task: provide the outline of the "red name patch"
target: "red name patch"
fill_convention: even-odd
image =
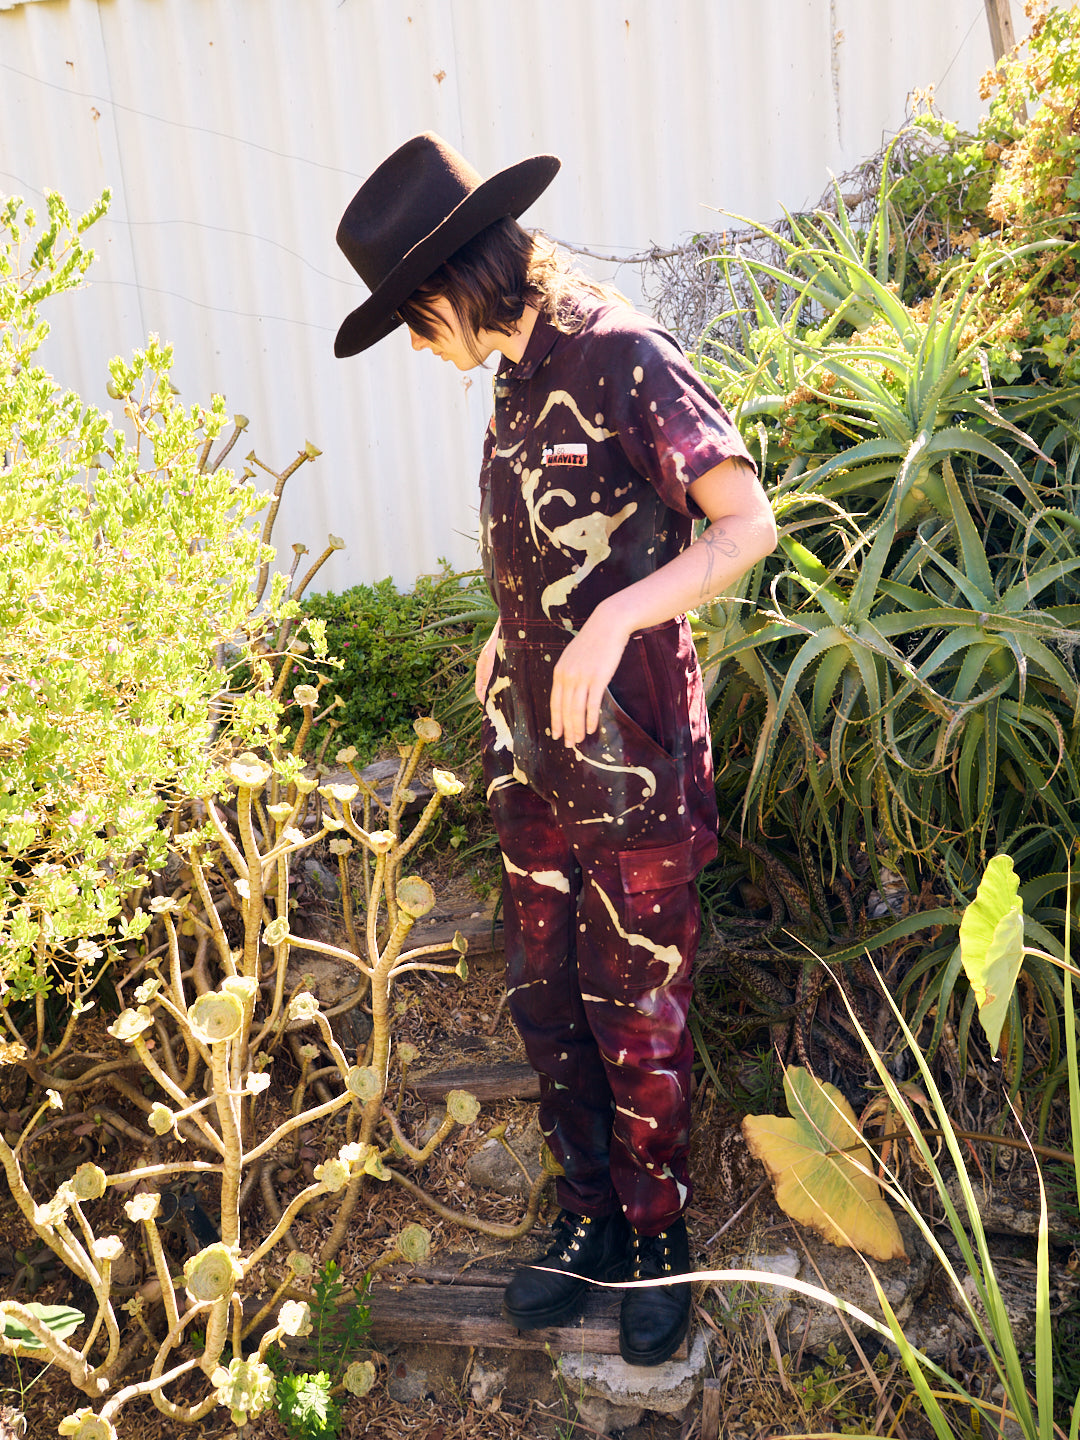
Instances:
[[[544,448],[542,459],[545,466],[567,465],[572,466],[583,466],[587,464],[587,446],[583,444],[562,444]]]

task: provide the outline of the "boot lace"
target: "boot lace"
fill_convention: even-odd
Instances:
[[[551,1245],[544,1258],[559,1260],[566,1264],[571,1263],[573,1254],[579,1251],[582,1241],[586,1236],[590,1227],[596,1222],[590,1217],[579,1216],[564,1210],[560,1214],[553,1226],[554,1237]]]
[[[632,1278],[636,1280],[643,1279],[655,1279],[672,1273],[671,1246],[669,1232],[665,1230],[656,1236],[646,1236],[634,1231],[631,1238],[632,1254]]]

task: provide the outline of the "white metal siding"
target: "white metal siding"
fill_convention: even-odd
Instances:
[[[367,293],[333,244],[338,217],[365,175],[401,141],[423,128],[439,130],[486,174],[538,150],[562,155],[563,172],[524,219],[568,242],[621,256],[721,225],[716,206],[765,220],[815,201],[833,173],[854,167],[901,125],[910,89],[934,84],[942,111],[971,126],[979,113],[977,78],[993,61],[982,0],[261,0],[52,0],[0,10],[0,189],[38,202],[46,188],[58,189],[80,211],[108,184],[114,196],[110,214],[91,234],[100,256],[86,291],[55,303],[45,359],[61,381],[106,408],[106,362],[156,332],[176,346],[175,380],[189,402],[219,391],[251,418],[250,445],[279,468],[310,438],[324,453],[290,482],[275,537],[287,563],[294,539],[318,553],[331,531],[347,542],[318,582],[328,589],[389,574],[406,583],[445,556],[461,567],[475,563],[475,473],[489,402],[488,381],[412,353],[401,332],[355,360],[336,362],[330,349],[338,323]],[[634,269],[592,266],[632,295],[639,294]]]

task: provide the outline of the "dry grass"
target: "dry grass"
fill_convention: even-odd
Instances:
[[[779,1347],[748,1344],[746,1325],[727,1323],[722,1295],[708,1287],[695,1297],[700,1321],[713,1332],[713,1366],[720,1385],[722,1433],[737,1440],[869,1424],[880,1414],[901,1418],[893,1433],[905,1440],[921,1440],[922,1432],[905,1406],[906,1388],[896,1370],[872,1372],[857,1359],[821,1380],[777,1366]],[[576,1417],[572,1398],[548,1408],[525,1391],[476,1400],[469,1381],[475,1357],[465,1354],[441,1392],[400,1403],[389,1396],[393,1357],[375,1354],[381,1375],[373,1393],[361,1399],[343,1397],[344,1437],[421,1440],[536,1440],[553,1435],[586,1437],[597,1433]],[[794,1242],[791,1224],[775,1210],[756,1170],[740,1168],[736,1121],[707,1086],[695,1099],[691,1229],[710,1267],[722,1267],[732,1256]],[[396,1038],[416,1045],[425,1064],[441,1058],[458,1064],[475,1044],[494,1059],[524,1059],[519,1040],[502,1007],[501,963],[492,957],[473,962],[467,983],[443,976],[413,975],[401,989]],[[60,1115],[40,1130],[28,1148],[34,1193],[42,1199],[85,1158],[113,1172],[178,1149],[150,1138],[138,1108],[103,1086],[81,1099],[82,1111]],[[373,1184],[361,1200],[339,1259],[346,1282],[354,1285],[390,1249],[401,1226],[418,1219],[432,1232],[433,1262],[448,1254],[481,1258],[501,1250],[496,1242],[428,1213],[397,1186]],[[519,1219],[521,1203],[472,1186],[466,1161],[497,1122],[523,1123],[530,1106],[508,1102],[484,1108],[477,1123],[455,1133],[424,1170],[423,1183],[430,1192],[455,1209],[505,1223]],[[33,1437],[55,1434],[59,1419],[87,1402],[58,1371],[37,1375],[34,1364],[0,1359],[0,1401],[23,1405]],[[304,1131],[290,1178],[280,1182],[282,1202],[308,1181],[315,1165],[342,1143],[344,1135],[329,1127]],[[696,1400],[680,1421],[654,1415],[624,1434],[623,1440],[714,1440],[700,1435],[700,1408]],[[123,1439],[171,1440],[177,1429],[145,1398],[124,1407],[119,1430]],[[1,1211],[0,1273],[7,1259],[9,1294],[18,1253],[34,1254],[40,1246],[10,1201]],[[279,1052],[259,1129],[285,1114],[295,1077],[290,1056]],[[36,1299],[90,1306],[65,1271],[41,1267]],[[304,1216],[293,1228],[297,1247],[316,1257],[333,1223],[334,1211]],[[481,905],[465,875],[451,871],[431,878],[441,899],[453,898],[467,912]],[[128,1234],[122,1194],[111,1188],[94,1217],[101,1233]],[[287,1431],[275,1417],[263,1414],[242,1431],[244,1440],[286,1440]],[[211,1440],[239,1435],[225,1411],[217,1409],[192,1432]],[[84,1034],[87,1049],[105,1055],[115,1048],[104,1030],[108,1017],[89,1016]],[[427,1118],[427,1108],[406,1090],[401,1114],[407,1132],[417,1134]],[[275,1253],[255,1278],[262,1296],[271,1293],[282,1272],[282,1259]],[[244,1218],[249,1238],[264,1225],[261,1197],[254,1193]],[[15,1092],[9,1070],[0,1106],[14,1113],[30,1103]],[[177,1270],[188,1251],[180,1228],[170,1240]],[[188,1377],[189,1401],[204,1393],[205,1379]],[[136,1255],[129,1282],[132,1290],[146,1274]],[[134,1362],[131,1378],[150,1363],[146,1354]],[[333,918],[325,914],[314,918],[327,927]]]

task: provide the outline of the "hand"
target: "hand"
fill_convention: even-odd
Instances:
[[[491,633],[481,650],[477,659],[474,686],[476,697],[479,703],[483,706],[494,665],[499,634],[499,624],[497,621]]]
[[[567,748],[572,748],[598,728],[601,699],[622,658],[629,635],[596,611],[562,653],[554,669],[551,697],[551,732],[553,739],[562,738]]]

